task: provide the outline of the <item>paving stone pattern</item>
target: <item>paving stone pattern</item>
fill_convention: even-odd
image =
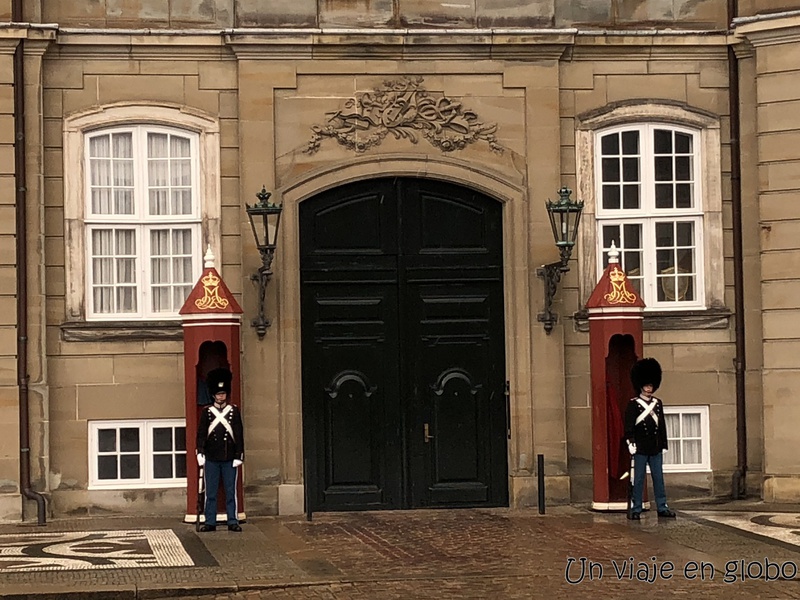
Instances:
[[[224,531],[197,535],[191,526],[166,520],[118,519],[78,520],[48,524],[47,530],[173,529],[194,562],[194,567],[87,570],[67,573],[50,571],[0,574],[0,597],[7,598],[150,598],[182,597],[197,600],[336,599],[402,599],[509,598],[585,599],[638,597],[771,598],[800,598],[800,576],[787,581],[774,574],[780,565],[800,565],[800,547],[706,520],[696,511],[668,522],[648,513],[640,523],[628,522],[623,515],[594,513],[568,507],[551,509],[546,516],[523,510],[414,511],[319,514],[309,523],[301,517],[252,518],[240,535]],[[38,529],[27,526],[0,526],[0,535],[36,533]],[[705,566],[703,580],[697,571],[683,572],[694,563]],[[776,581],[765,581],[764,563],[769,564]],[[741,581],[741,567],[751,570],[751,580]],[[735,571],[726,575],[725,566],[731,560]],[[627,570],[618,578],[614,567]],[[637,572],[651,581],[637,581]],[[631,563],[635,568],[633,578],[629,577]],[[581,580],[581,565],[587,567]]]

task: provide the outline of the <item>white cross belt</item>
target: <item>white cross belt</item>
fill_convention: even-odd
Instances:
[[[208,427],[208,434],[210,435],[217,425],[221,424],[226,428],[232,439],[235,439],[232,427],[226,418],[233,408],[230,404],[220,411],[213,406],[209,407],[210,412],[214,415],[214,419]]]
[[[636,422],[637,425],[646,419],[648,415],[652,417],[656,425],[658,425],[658,416],[653,412],[657,404],[657,400],[654,399],[649,405],[646,401],[641,398],[637,398],[637,402],[644,408],[644,411],[637,417]]]

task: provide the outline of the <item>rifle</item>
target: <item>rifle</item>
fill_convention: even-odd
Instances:
[[[204,471],[204,467],[198,465],[198,486],[197,507],[197,511],[195,528],[199,533],[201,526],[201,515],[203,515],[205,507],[205,492]]]

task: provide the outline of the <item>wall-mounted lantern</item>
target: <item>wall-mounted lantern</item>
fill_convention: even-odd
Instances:
[[[562,275],[569,270],[568,264],[577,236],[580,219],[584,205],[583,201],[572,201],[571,196],[572,191],[563,186],[559,191],[559,200],[555,202],[548,199],[546,206],[556,245],[560,254],[560,261],[544,265],[537,269],[536,274],[544,279],[545,289],[545,304],[544,311],[538,315],[538,321],[544,323],[544,327],[547,334],[551,332],[558,319],[557,315],[552,312],[552,302]]]
[[[271,322],[264,314],[265,295],[267,284],[272,275],[272,264],[276,250],[281,214],[284,206],[268,202],[272,194],[266,191],[265,186],[256,195],[258,202],[252,206],[246,204],[246,211],[248,215],[256,245],[261,257],[262,263],[257,272],[251,276],[251,280],[257,282],[259,286],[259,312],[257,318],[253,319],[251,325],[255,327],[259,338],[263,338]]]

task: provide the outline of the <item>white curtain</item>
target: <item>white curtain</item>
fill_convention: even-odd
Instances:
[[[664,464],[681,464],[682,460],[681,445],[680,415],[673,414],[664,415],[666,425],[668,442],[669,449],[667,453],[664,457]]]
[[[682,414],[684,464],[698,464],[702,462],[701,418],[699,413]]]
[[[135,231],[128,229],[94,229],[91,233],[92,272],[91,277],[93,292],[94,311],[101,314],[116,313],[129,313],[137,311],[136,294],[136,246]]]
[[[154,312],[174,311],[179,310],[191,290],[193,284],[192,229],[153,229],[151,233],[151,264],[152,308]]]
[[[190,139],[169,134],[148,133],[148,167],[149,209],[151,215],[177,215],[192,214],[192,193],[191,146]]]
[[[134,213],[133,194],[133,163],[132,134],[128,132],[116,133],[91,137],[89,141],[90,168],[91,208],[92,214],[101,215],[107,214],[130,215]]]

